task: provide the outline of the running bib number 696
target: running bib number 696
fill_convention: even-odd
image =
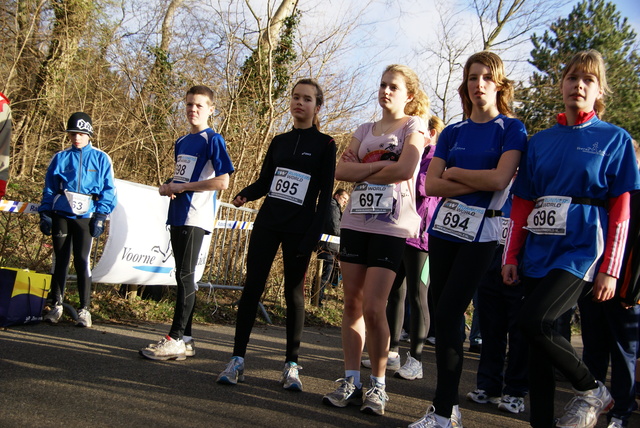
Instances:
[[[568,213],[572,198],[567,196],[558,196],[552,195],[539,198],[535,201],[534,207],[527,219],[527,226],[524,228],[534,233],[540,235],[566,235],[566,228]]]
[[[533,217],[533,222],[535,226],[554,226],[556,222],[556,210],[550,210],[548,211],[540,211],[536,213]]]

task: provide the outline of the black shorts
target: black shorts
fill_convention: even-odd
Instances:
[[[365,265],[368,267],[381,267],[397,272],[401,264],[406,243],[406,239],[386,235],[355,231],[347,229],[341,229],[340,240],[340,249],[339,260],[343,262]]]

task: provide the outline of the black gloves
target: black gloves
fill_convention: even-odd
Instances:
[[[50,211],[44,211],[39,213],[40,217],[40,225],[39,223],[40,231],[45,235],[50,236],[52,233],[52,216],[51,218],[52,212]]]
[[[107,215],[100,213],[94,213],[89,223],[89,230],[92,237],[96,238],[100,236],[104,231],[105,226],[105,222]]]

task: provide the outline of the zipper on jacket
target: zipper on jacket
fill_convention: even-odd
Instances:
[[[295,155],[297,151],[298,144],[300,140],[301,132],[302,131],[298,130],[298,134],[296,143],[294,147],[293,155]]]
[[[82,170],[83,154],[83,150],[81,147],[79,154],[78,174],[77,193],[82,193],[81,190]]]

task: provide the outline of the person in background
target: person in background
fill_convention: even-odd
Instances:
[[[387,67],[382,74],[378,91],[378,104],[382,110],[382,119],[360,125],[354,134],[348,147],[341,157],[336,168],[336,179],[356,183],[341,223],[340,263],[343,275],[344,309],[342,324],[342,340],[344,356],[344,377],[337,380],[339,384],[336,390],[323,396],[323,404],[343,408],[350,404],[359,404],[362,412],[383,416],[388,399],[385,374],[389,349],[390,334],[385,312],[388,296],[401,263],[407,238],[417,238],[421,219],[416,209],[416,182],[423,151],[428,140],[426,124],[422,117],[429,118],[429,99],[421,87],[416,73],[408,67],[395,64]],[[371,362],[370,386],[363,398],[363,387],[360,377],[360,365],[365,339]]]
[[[0,199],[2,199],[6,193],[6,189],[9,176],[10,158],[12,127],[12,113],[9,99],[4,94],[0,92]]]
[[[311,255],[318,243],[331,200],[333,188],[336,157],[336,144],[332,137],[320,132],[318,114],[324,102],[323,90],[314,79],[301,79],[292,88],[290,103],[290,112],[293,118],[293,127],[290,131],[273,138],[263,162],[258,180],[240,191],[232,203],[239,208],[247,202],[266,197],[256,217],[250,239],[247,256],[247,274],[238,309],[232,358],[217,378],[219,384],[233,385],[244,381],[245,357],[260,298],[264,291],[267,279],[278,249],[281,245],[284,268],[284,291],[286,303],[286,344],[285,359],[280,382],[283,388],[292,391],[302,391],[303,387],[299,374],[298,360],[305,315],[304,300],[304,281]]]
[[[557,116],[557,124],[534,135],[530,140],[512,189],[513,201],[502,269],[503,282],[508,285],[517,284],[521,278],[525,292],[525,299],[518,322],[529,344],[530,424],[534,427],[582,428],[595,426],[599,415],[609,411],[614,405],[610,392],[579,357],[570,342],[553,329],[553,322],[586,295],[598,302],[604,302],[614,297],[622,263],[629,222],[629,193],[640,188],[640,177],[630,136],[626,131],[600,119],[605,110],[604,97],[609,92],[604,61],[600,53],[594,50],[578,52],[566,64],[561,74],[560,85],[565,111]],[[555,382],[554,367],[558,369],[572,385],[575,395],[565,407],[565,414],[556,420],[554,415]],[[518,271],[519,254],[522,277]]]
[[[444,123],[436,116],[431,116],[428,123],[428,127],[430,142],[423,154],[416,183],[416,202],[417,212],[421,217],[420,230],[417,238],[407,238],[402,264],[396,276],[387,302],[386,313],[390,331],[390,349],[387,361],[387,368],[395,371],[394,376],[409,380],[422,379],[423,371],[421,359],[422,351],[430,323],[430,316],[427,301],[427,296],[429,287],[428,274],[423,272],[424,267],[428,267],[428,237],[427,230],[436,207],[440,201],[440,197],[430,197],[425,193],[424,184],[427,169],[432,159],[438,134],[444,129]],[[407,354],[407,359],[404,365],[400,366],[399,344],[405,312],[405,298],[409,304],[409,325],[407,329],[409,333],[410,350]],[[362,360],[362,366],[371,368],[371,360]]]
[[[323,268],[321,278],[321,287],[319,293],[319,303],[322,307],[326,287],[333,282],[332,279],[338,273],[337,256],[339,249],[339,244],[333,243],[326,241],[320,241],[317,250],[317,258],[323,260]],[[335,191],[329,207],[329,211],[324,222],[322,233],[333,236],[340,236],[340,224],[342,217],[342,211],[346,205],[349,199],[349,193],[345,190],[340,188]]]
[[[70,258],[73,251],[80,303],[76,325],[80,327],[92,327],[92,320],[90,310],[91,288],[92,284],[89,259],[93,238],[97,238],[104,232],[106,218],[116,206],[117,200],[111,159],[106,153],[93,146],[90,140],[94,131],[90,116],[83,112],[75,112],[68,119],[66,133],[72,146],[53,155],[47,170],[41,203],[38,209],[40,217],[40,229],[43,234],[53,237],[54,265],[50,295],[54,305],[42,319],[52,324],[57,324],[63,315],[63,302]]]
[[[223,137],[209,128],[208,121],[214,110],[214,94],[207,86],[193,86],[187,91],[185,99],[185,115],[190,127],[190,132],[176,140],[174,152],[175,169],[173,178],[159,187],[159,194],[170,198],[167,223],[170,227],[171,243],[175,264],[177,291],[173,320],[169,333],[156,343],[139,350],[140,355],[150,360],[182,360],[195,355],[195,342],[192,336],[192,321],[197,289],[195,274],[198,259],[204,236],[211,233],[214,223],[214,202],[217,192],[228,188],[230,174],[234,171]]]
[[[506,77],[502,60],[494,52],[482,51],[471,56],[466,62],[463,73],[463,81],[458,90],[461,97],[466,120],[446,127],[439,137],[433,159],[428,169],[425,184],[427,194],[442,197],[429,228],[430,277],[435,299],[437,384],[433,403],[422,418],[409,426],[416,427],[445,428],[462,425],[459,407],[459,386],[463,363],[463,337],[460,330],[461,321],[482,278],[490,265],[501,234],[501,209],[508,196],[508,187],[512,180],[526,144],[526,130],[523,123],[512,117],[511,103],[514,91],[513,82]]]
[[[639,350],[638,336],[640,329],[640,192],[633,192],[630,197],[630,216],[629,231],[620,276],[616,284],[616,293],[613,299],[602,302],[595,302],[588,296],[579,300],[582,339],[583,343],[583,361],[598,381],[605,385],[610,362],[611,395],[615,403],[607,415],[608,428],[625,428],[630,426],[630,418],[636,408],[635,397],[637,392],[635,383],[636,371],[636,356]],[[640,164],[640,155],[637,143],[634,139],[636,158]]]
[[[521,284],[506,287],[502,280],[501,271],[501,263],[512,198],[508,198],[501,210],[503,214],[502,218],[504,227],[490,267],[478,286],[477,297],[480,326],[483,342],[477,374],[477,389],[467,394],[468,400],[483,404],[497,404],[498,409],[516,414],[525,411],[524,399],[528,391],[528,375],[527,366],[528,346],[518,326],[517,321],[524,295],[524,290]]]

